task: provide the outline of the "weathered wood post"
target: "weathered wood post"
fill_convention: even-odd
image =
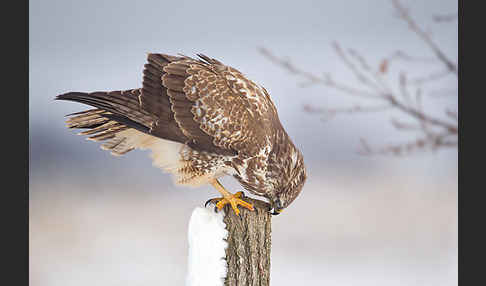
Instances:
[[[269,211],[270,207],[268,203],[250,198],[245,197],[245,201],[252,203],[254,207],[255,211],[250,211],[244,208],[240,208],[240,215],[237,217],[228,204],[224,208],[225,213],[224,220],[228,234],[227,241],[228,245],[226,249],[227,275],[225,281],[225,286],[268,286],[270,281],[270,261],[271,239],[271,220],[272,216]]]

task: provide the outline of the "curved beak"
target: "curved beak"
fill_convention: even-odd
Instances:
[[[283,209],[274,209],[274,211],[270,214],[274,215],[278,215],[283,212]]]

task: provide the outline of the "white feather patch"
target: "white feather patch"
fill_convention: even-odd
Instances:
[[[133,129],[129,129],[116,134],[115,138],[101,145],[101,149],[111,150],[112,155],[121,155],[130,150],[137,148],[144,150],[149,148],[152,152],[151,156],[153,165],[165,171],[173,174],[177,174],[177,170],[184,166],[180,152],[185,145],[179,143],[158,138]]]
[[[223,212],[216,213],[210,209],[196,207],[193,212],[190,219],[188,233],[189,252],[188,255],[188,271],[186,279],[186,286],[205,286],[209,285],[213,286],[224,285],[227,269],[225,258],[226,255],[225,250],[227,246],[226,240],[228,233],[223,218]]]
[[[124,131],[117,133],[115,137],[101,146],[102,149],[110,150],[113,155],[119,156],[129,151],[137,148],[143,150],[149,149],[151,152],[152,165],[161,169],[165,172],[172,174],[172,178],[175,184],[197,187],[206,184],[212,179],[222,176],[227,168],[223,165],[219,168],[213,168],[208,173],[196,175],[195,173],[180,171],[191,163],[183,159],[183,153],[191,151],[190,147],[183,144],[155,137],[133,129],[129,129]]]

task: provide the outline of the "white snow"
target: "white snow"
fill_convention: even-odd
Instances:
[[[195,208],[191,216],[188,229],[188,241],[189,245],[188,264],[188,272],[185,285],[190,286],[223,285],[226,274],[225,250],[227,246],[226,238],[228,233],[226,229],[226,225],[223,221],[223,212],[215,213],[214,206],[206,208],[200,207]]]

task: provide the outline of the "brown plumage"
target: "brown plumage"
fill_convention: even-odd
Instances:
[[[96,141],[106,141],[100,146],[115,155],[122,155],[134,149],[152,149],[153,164],[172,174],[177,184],[196,186],[209,183],[214,185],[217,179],[224,175],[233,175],[248,192],[268,198],[277,214],[290,204],[300,192],[306,179],[306,173],[302,155],[292,142],[279,121],[277,111],[267,91],[235,69],[205,55],[198,55],[199,59],[182,56],[173,56],[161,54],[149,54],[147,63],[144,67],[142,88],[122,91],[84,93],[80,92],[71,92],[57,96],[56,99],[74,101],[93,106],[95,109],[70,114],[67,123],[69,128],[82,128],[87,130],[80,133]]]

